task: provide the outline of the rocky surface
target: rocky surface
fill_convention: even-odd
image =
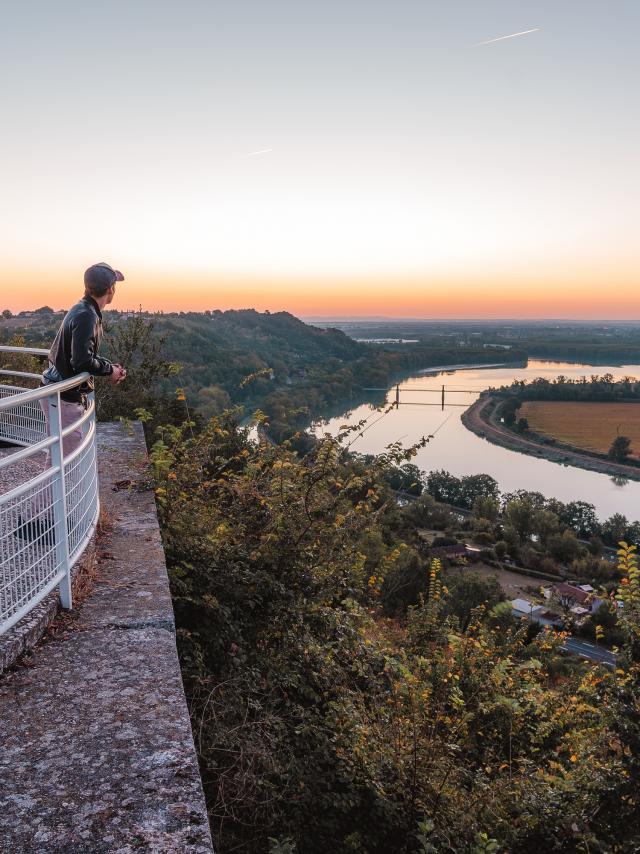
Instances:
[[[99,447],[102,503],[109,529],[98,548],[98,572],[95,586],[72,620],[50,640],[35,648],[28,667],[17,668],[0,679],[0,850],[16,852],[92,852],[212,852],[211,839],[175,643],[173,615],[163,555],[141,428],[110,424],[100,426]]]

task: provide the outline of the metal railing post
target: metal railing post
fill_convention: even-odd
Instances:
[[[0,370],[0,439],[22,448],[0,457],[0,474],[7,470],[18,473],[19,485],[6,487],[4,478],[0,488],[0,636],[11,629],[54,589],[58,588],[62,607],[72,607],[71,575],[73,568],[87,547],[96,528],[99,515],[99,501],[94,397],[90,394],[88,410],[63,427],[64,421],[60,394],[79,387],[90,377],[84,373],[47,387],[28,388],[31,380],[39,379],[39,374]],[[32,460],[39,469],[43,451],[50,457],[39,473],[24,480],[20,467],[23,461]],[[49,351],[0,346],[0,353],[28,353],[45,358]]]
[[[64,459],[64,446],[63,442],[60,392],[48,396],[49,416],[51,435],[56,437],[56,441],[51,447],[51,465],[59,469],[52,481],[53,511],[56,556],[58,565],[64,567],[65,573],[59,584],[60,601],[63,608],[72,609],[71,572],[69,562],[69,550],[67,524],[67,510]]]
[[[96,421],[95,390],[87,393],[87,407],[92,410],[91,418],[83,425],[83,429],[88,432],[93,427],[95,431]],[[94,476],[97,482],[98,476],[97,445],[94,433],[94,439],[91,457],[91,464]],[[100,499],[98,494],[96,497],[97,512],[99,513],[100,505]]]

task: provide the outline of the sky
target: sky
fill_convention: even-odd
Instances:
[[[82,293],[82,272],[92,263],[105,260],[125,273],[113,307],[176,310],[250,307],[321,316],[640,318],[640,110],[639,0],[440,0],[322,0],[219,0],[0,1],[0,309],[65,308]]]

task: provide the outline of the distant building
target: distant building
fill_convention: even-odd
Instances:
[[[530,617],[534,610],[541,610],[544,606],[536,605],[528,600],[521,598],[516,598],[510,602],[515,615]]]
[[[542,609],[536,616],[536,621],[543,625],[548,625],[557,628],[563,628],[563,621],[559,615],[547,609]]]
[[[517,598],[510,602],[512,609],[513,616],[517,619],[525,618],[530,621],[549,626],[558,627],[562,627],[562,620],[560,616],[551,611],[545,605],[538,605],[525,599]]]
[[[591,585],[578,586],[563,582],[556,584],[553,588],[553,592],[563,606],[577,614],[585,614],[594,613],[603,605],[603,600],[596,596],[592,588],[588,590],[583,589]]]

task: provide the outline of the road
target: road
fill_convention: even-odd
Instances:
[[[615,668],[617,657],[615,654],[608,650],[591,643],[575,638],[567,638],[562,648],[568,653],[610,666]]]

